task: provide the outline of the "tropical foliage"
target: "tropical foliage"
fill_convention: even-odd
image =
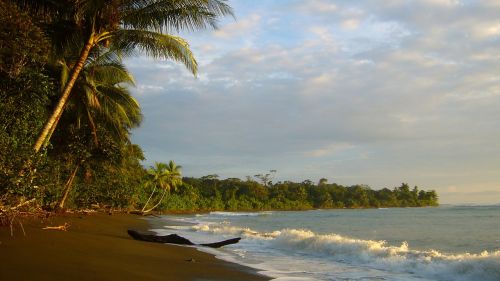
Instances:
[[[197,71],[197,63],[188,43],[176,34],[180,32],[216,27],[220,17],[233,14],[231,8],[222,0],[35,0],[0,0],[0,123],[2,127],[0,140],[0,212],[28,201],[45,208],[63,208],[70,197],[70,206],[87,206],[98,203],[121,207],[135,206],[142,199],[140,188],[144,184],[146,172],[139,162],[143,159],[142,150],[130,141],[130,130],[139,125],[141,118],[140,106],[128,91],[135,81],[122,62],[122,58],[140,53],[156,58],[171,60],[181,63],[195,75]],[[175,179],[170,186],[178,186]]]
[[[64,58],[58,60],[65,60],[72,66],[68,74],[67,82],[63,85],[60,97],[55,107],[34,144],[34,149],[37,153],[50,138],[50,133],[57,124],[63,112],[75,84],[88,59],[92,54],[101,49],[106,49],[125,55],[129,55],[139,51],[147,55],[157,58],[170,59],[183,63],[195,75],[197,71],[197,63],[186,41],[171,33],[186,30],[192,30],[210,27],[216,27],[218,17],[231,14],[231,9],[224,1],[216,0],[153,0],[147,1],[125,0],[121,1],[99,0],[78,0],[52,1],[19,1],[37,14],[44,17],[44,23],[50,34],[56,55],[67,54]]]
[[[308,180],[298,183],[289,181],[263,184],[253,180],[249,177],[245,180],[230,178],[223,180],[208,176],[200,178],[183,178],[184,187],[165,200],[164,208],[171,210],[198,211],[223,210],[304,210],[316,208],[330,209],[335,208],[368,208],[391,207],[411,207],[438,206],[438,198],[435,191],[425,191],[415,187],[410,190],[409,186],[404,183],[400,186],[389,189],[374,190],[365,185],[343,186],[335,183],[329,184],[322,180],[315,184]]]
[[[154,167],[147,170],[147,176],[145,184],[146,187],[152,187],[151,193],[143,207],[141,211],[146,213],[152,211],[162,203],[164,198],[167,193],[181,185],[182,181],[181,176],[181,166],[176,165],[174,161],[171,160],[168,164],[156,162]],[[155,194],[157,190],[161,194],[160,198],[154,206],[148,209],[147,208],[149,203]]]

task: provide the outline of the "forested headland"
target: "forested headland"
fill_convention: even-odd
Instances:
[[[368,208],[391,207],[413,207],[438,206],[438,198],[436,192],[420,190],[416,187],[410,188],[407,183],[391,189],[387,188],[375,191],[366,185],[343,186],[335,183],[329,184],[323,179],[316,184],[308,180],[298,183],[289,181],[264,184],[250,178],[243,180],[235,178],[220,180],[211,176],[207,176],[200,178],[184,178],[182,187],[170,195],[163,204],[163,208],[167,210],[184,210],[188,211],[197,210],[201,211],[218,210],[238,211],[243,210],[304,210],[320,208],[326,209],[337,208]]]
[[[172,161],[147,168],[143,166],[144,155],[140,147],[130,141],[130,132],[141,124],[142,118],[141,107],[129,91],[136,81],[123,62],[124,58],[139,54],[179,62],[195,75],[197,71],[197,63],[188,43],[176,34],[182,31],[216,28],[219,18],[232,15],[232,10],[224,0],[90,1],[77,0],[45,1],[0,0],[0,219],[23,212],[63,210],[67,208],[90,208],[96,206],[147,212],[154,210],[178,211],[239,210],[296,210],[316,208],[349,208],[434,206],[438,204],[436,192],[411,188],[405,184],[391,189],[373,190],[363,185],[343,186],[323,181],[316,183],[271,182],[260,176],[243,180],[234,178],[221,180],[213,175],[200,178],[182,178],[181,167]]]

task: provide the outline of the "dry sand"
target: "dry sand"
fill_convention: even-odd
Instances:
[[[10,237],[10,228],[0,227],[0,280],[27,280],[31,281],[56,280],[100,280],[133,281],[162,280],[166,281],[187,280],[203,280],[260,281],[271,279],[257,273],[249,268],[215,259],[212,255],[188,247],[135,241],[127,235],[126,230],[130,228],[144,230],[148,228],[147,221],[138,216],[123,214],[96,214],[92,215],[71,215],[52,217],[43,221],[24,221],[25,237],[19,227],[15,229],[14,237]],[[41,230],[46,226],[58,226],[66,222],[71,224],[67,231]]]

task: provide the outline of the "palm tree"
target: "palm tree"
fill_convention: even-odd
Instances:
[[[74,89],[77,94],[72,96],[67,107],[73,112],[74,118],[78,124],[85,122],[90,125],[96,146],[97,144],[97,135],[96,122],[101,122],[111,134],[115,138],[123,141],[128,140],[129,130],[139,125],[142,118],[141,111],[138,102],[130,93],[127,86],[134,86],[135,84],[133,77],[128,71],[122,63],[120,58],[114,52],[109,51],[90,57],[78,80],[74,87]],[[61,73],[68,73],[64,69]],[[63,68],[68,69],[65,64]]]
[[[40,10],[51,19],[52,26],[51,33],[52,38],[68,33],[60,31],[69,29],[74,31],[61,42],[70,42],[73,47],[78,46],[79,54],[75,59],[70,61],[71,70],[59,100],[50,117],[45,124],[34,145],[35,152],[39,151],[57,124],[68,101],[70,94],[92,51],[96,48],[102,47],[120,51],[128,56],[137,50],[156,58],[172,59],[182,63],[195,75],[197,71],[197,63],[186,41],[180,37],[171,34],[185,30],[189,31],[211,27],[216,29],[218,17],[232,14],[232,9],[222,0],[77,0],[55,1],[60,6],[49,0],[40,1],[18,0],[22,3]],[[52,13],[46,12],[53,8]]]
[[[138,102],[131,96],[125,84],[133,85],[133,78],[113,53],[108,52],[92,58],[85,67],[75,85],[74,90],[77,94],[72,96],[68,105],[69,110],[65,112],[70,124],[76,124],[76,129],[85,128],[90,128],[93,141],[89,146],[98,147],[99,145],[97,126],[105,127],[117,141],[128,142],[129,130],[134,127],[138,126],[141,120],[141,115]],[[79,168],[85,160],[85,158],[75,160],[76,164],[65,185],[63,194],[57,206],[60,210],[63,208],[72,186],[74,179]],[[62,65],[62,72],[61,85],[65,84],[66,65]]]
[[[176,165],[174,161],[171,160],[168,164],[156,162],[154,167],[148,168],[148,178],[147,185],[153,186],[153,190],[141,211],[141,212],[146,213],[150,212],[161,204],[166,193],[173,189],[174,189],[182,183],[181,174],[181,166]],[[159,200],[152,208],[145,210],[157,189],[163,190],[162,194]]]

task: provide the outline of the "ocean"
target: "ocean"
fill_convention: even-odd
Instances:
[[[235,237],[243,237],[240,243],[217,249],[199,248],[214,254],[222,259],[252,267],[277,280],[401,280],[500,281],[500,206],[444,206],[433,208],[348,209],[332,210],[248,212],[216,212],[194,215],[163,216],[156,219],[154,231],[162,235],[176,233],[198,243],[212,242]]]

